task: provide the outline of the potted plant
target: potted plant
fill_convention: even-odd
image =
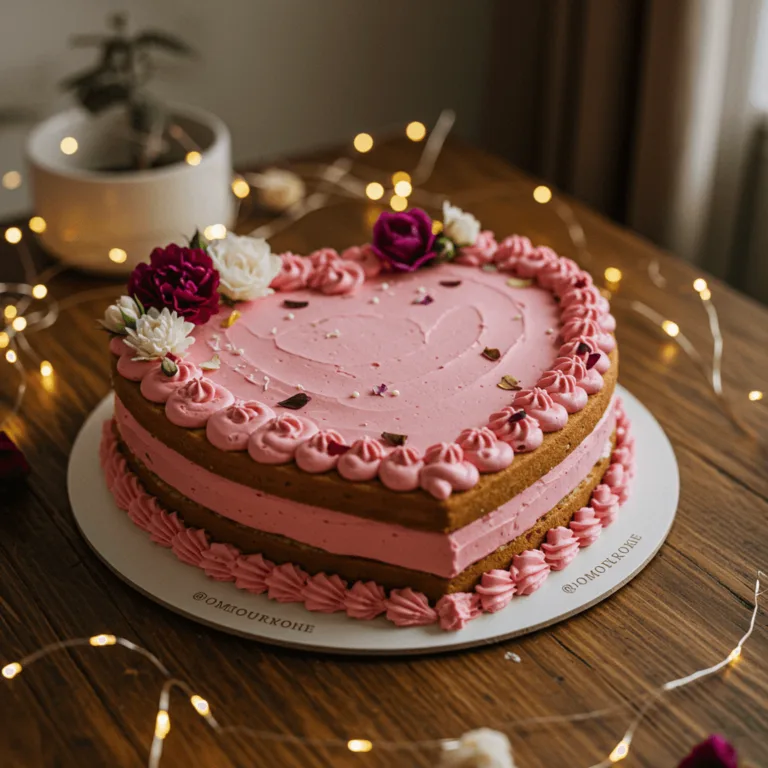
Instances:
[[[172,242],[197,229],[230,227],[235,207],[230,188],[232,174],[230,134],[221,120],[200,109],[161,102],[151,96],[147,87],[155,71],[155,54],[190,57],[194,52],[182,41],[161,31],[142,31],[130,35],[124,15],[113,15],[108,34],[81,36],[73,44],[98,47],[100,59],[90,68],[64,80],[63,87],[74,94],[80,106],[54,115],[34,128],[26,145],[36,213],[47,222],[41,236],[44,246],[67,264],[102,273],[128,273],[160,242]]]

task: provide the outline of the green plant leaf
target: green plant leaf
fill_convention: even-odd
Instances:
[[[117,83],[111,83],[104,85],[97,85],[81,87],[77,90],[76,95],[82,106],[92,113],[98,113],[118,103],[124,102],[128,100],[130,93],[129,89],[122,85]]]

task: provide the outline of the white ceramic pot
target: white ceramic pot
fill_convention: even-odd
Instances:
[[[121,114],[113,112],[95,118],[79,109],[72,109],[55,115],[37,126],[30,135],[27,146],[36,215],[45,219],[46,229],[40,236],[44,247],[65,263],[93,272],[113,274],[128,273],[139,261],[145,261],[154,247],[185,241],[197,228],[201,231],[211,225],[231,226],[235,209],[231,186],[232,175],[230,134],[224,123],[212,114],[193,108],[173,105],[173,121],[182,127],[203,155],[198,165],[185,163],[185,149],[178,148],[179,162],[156,169],[118,172],[108,169],[127,165],[129,147],[119,129]],[[77,141],[77,150],[72,154],[64,154],[68,146],[61,141],[70,137]]]

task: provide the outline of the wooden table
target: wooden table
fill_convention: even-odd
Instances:
[[[94,322],[119,285],[67,272],[51,282],[51,294],[65,303],[59,322],[29,340],[56,371],[46,387],[33,370],[22,412],[5,426],[33,465],[27,486],[0,498],[0,654],[4,664],[50,641],[105,632],[125,636],[152,650],[207,698],[221,722],[320,739],[438,739],[483,725],[503,729],[509,719],[586,711],[636,699],[651,687],[713,663],[727,655],[747,626],[757,568],[768,570],[768,483],[766,454],[722,413],[703,377],[672,341],[628,308],[625,300],[638,299],[676,321],[705,355],[711,344],[705,313],[690,284],[700,273],[577,204],[573,208],[588,237],[592,273],[599,279],[607,265],[623,271],[616,309],[622,358],[620,381],[652,410],[673,442],[683,479],[678,519],[660,554],[632,583],[605,602],[566,623],[519,640],[471,651],[416,659],[349,659],[280,650],[213,631],[171,613],[131,590],[101,564],[78,534],[68,505],[65,478],[69,451],[84,419],[109,389],[107,350]],[[146,762],[161,678],[146,661],[119,648],[62,653],[28,670],[0,692],[0,764],[17,766],[137,766]],[[627,766],[672,767],[696,741],[716,730],[727,734],[749,760],[764,765],[768,741],[768,636],[764,612],[742,659],[720,676],[673,695],[651,715],[636,737]],[[534,182],[495,157],[454,142],[441,157],[427,188],[450,196],[498,233],[521,232],[570,256],[576,252],[551,205],[538,205],[531,197]],[[178,694],[163,766],[433,766],[435,755],[426,750],[353,754],[339,747],[306,747],[267,741],[222,744]],[[768,311],[714,280],[709,280],[725,334],[724,386],[736,413],[764,438],[768,432],[768,401],[749,402],[748,390],[768,390]],[[509,729],[521,768],[579,768],[601,761],[621,737],[630,715],[621,712],[591,722],[530,730]],[[366,241],[375,207],[351,200],[313,214],[271,241],[276,250],[339,246]],[[376,148],[364,161],[389,172],[414,166],[419,147],[394,141]],[[0,254],[0,279],[19,279],[17,253],[4,242]],[[0,361],[0,402],[7,408],[16,383],[11,367]],[[647,277],[647,260],[658,258],[669,288],[660,291]],[[67,307],[67,298],[87,289],[90,293]],[[520,664],[504,659],[511,648],[522,658]]]

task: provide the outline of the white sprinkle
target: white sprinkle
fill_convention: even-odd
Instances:
[[[506,652],[504,656],[504,660],[512,661],[516,663],[521,663],[521,657],[517,654],[513,652]]]
[[[370,303],[375,304],[379,304],[380,300],[379,297],[375,296],[370,299]]]
[[[550,335],[554,334],[554,329],[550,328],[549,327],[546,331],[547,336],[548,335]]]
[[[210,337],[214,340],[219,340],[220,336],[220,334],[218,333],[213,333]]]
[[[296,389],[300,391],[304,391],[304,387],[300,384],[296,384]]]
[[[245,353],[243,348],[234,348],[231,350],[232,354],[237,356],[241,356]]]
[[[266,293],[266,295],[271,295],[275,293],[275,290],[271,288],[267,288]]]
[[[355,399],[360,397],[360,393],[357,391],[353,391],[351,394],[351,398]]]
[[[292,320],[295,318],[295,314],[291,312],[285,316],[286,321],[287,320]]]
[[[427,290],[425,286],[419,286],[417,289],[417,293],[423,294],[426,293]]]
[[[271,334],[274,335],[278,334],[277,333],[277,328],[275,327],[274,326],[271,330]]]
[[[337,338],[340,336],[340,332],[337,328],[332,331],[325,334],[327,339],[333,338]]]
[[[262,385],[264,393],[268,390],[270,379],[266,374],[263,378],[263,383]]]
[[[220,351],[221,348],[217,337],[212,337],[207,343],[211,350],[216,351]]]
[[[397,397],[400,395],[400,391],[398,389],[394,389],[390,393],[392,397]]]
[[[240,363],[235,366],[234,370],[238,372],[248,367],[245,363]]]
[[[245,377],[246,382],[256,385],[260,383],[254,378],[253,374],[249,374]]]
[[[389,287],[390,287],[388,282],[381,283],[380,290],[385,291],[389,289]]]

